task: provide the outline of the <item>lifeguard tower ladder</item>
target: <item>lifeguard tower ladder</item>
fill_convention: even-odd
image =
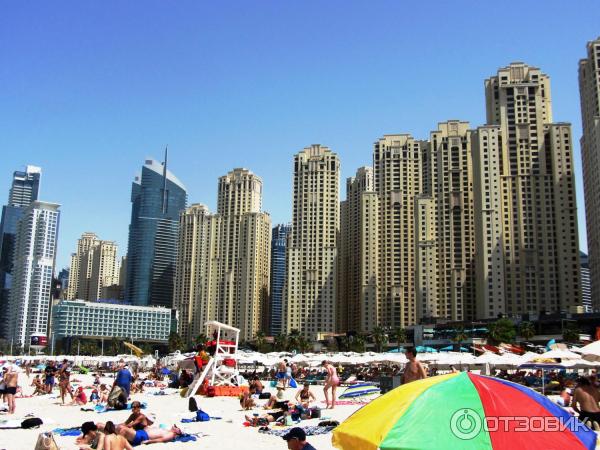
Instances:
[[[200,374],[196,374],[192,383],[186,394],[186,398],[194,395],[206,378],[209,379],[212,386],[234,386],[238,384],[238,378],[239,374],[237,360],[237,354],[240,329],[227,325],[217,321],[209,321],[205,323],[206,329],[206,336],[213,336],[215,343],[215,350],[214,354],[205,366]],[[227,341],[221,340],[225,333],[227,334]],[[227,359],[227,362],[233,361],[233,365],[224,363]]]

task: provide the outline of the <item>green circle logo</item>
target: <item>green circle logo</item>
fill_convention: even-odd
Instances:
[[[476,437],[480,432],[482,428],[482,420],[478,413],[473,410],[468,408],[464,408],[456,411],[451,418],[450,427],[453,434],[461,440],[470,440]]]

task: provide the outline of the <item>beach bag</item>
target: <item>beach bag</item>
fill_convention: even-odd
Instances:
[[[107,403],[108,407],[113,408],[118,410],[125,409],[126,405],[126,399],[123,403],[123,397],[125,397],[124,391],[118,386],[114,386],[109,394]]]
[[[317,408],[313,408],[310,410],[310,414],[311,418],[321,418],[321,409]]]
[[[198,411],[199,407],[198,409],[197,403],[195,398],[191,397],[190,399],[189,397],[188,408],[190,412],[193,412]]]
[[[43,424],[42,420],[38,418],[32,417],[33,418],[28,418],[22,421],[21,424],[21,428],[26,429],[28,429],[38,427]]]
[[[34,450],[60,450],[56,442],[52,433],[50,432],[45,432],[39,434]]]
[[[196,412],[196,421],[200,422],[209,421],[210,419],[209,415],[205,412],[200,409],[199,408]]]

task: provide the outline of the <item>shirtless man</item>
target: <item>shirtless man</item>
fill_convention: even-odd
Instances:
[[[414,347],[410,347],[406,349],[406,356],[409,361],[406,366],[404,371],[402,383],[404,384],[423,379],[427,377],[424,369],[422,365],[416,358],[417,352]]]
[[[277,369],[275,376],[277,381],[282,383],[285,389],[286,368],[286,363],[287,361],[285,359],[278,362]]]
[[[128,430],[136,431],[143,430],[147,427],[151,426],[154,422],[141,412],[141,403],[138,401],[133,401],[132,404],[132,413],[123,424],[121,424],[117,427],[117,431],[121,434],[127,437],[128,433]]]
[[[591,384],[588,378],[580,377],[577,381],[577,387],[574,392],[572,406],[579,414],[579,420],[583,422],[587,419],[594,421],[600,424],[600,409],[599,404],[600,398],[600,394],[596,388]]]
[[[157,428],[148,428],[136,431],[130,428],[125,428],[123,432],[120,433],[134,446],[142,444],[148,444],[173,441],[176,437],[182,434],[182,430],[175,425],[169,430],[165,430]]]
[[[9,366],[9,370],[5,374],[4,380],[6,384],[5,393],[9,410],[8,409],[8,414],[14,414],[16,406],[15,395],[17,391],[18,373],[15,371],[13,366]]]

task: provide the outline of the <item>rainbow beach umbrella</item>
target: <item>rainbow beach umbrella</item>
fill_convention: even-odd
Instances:
[[[468,373],[454,373],[430,378],[403,385],[374,400],[356,412],[334,430],[332,440],[334,447],[345,450],[456,450],[460,449],[495,450],[515,450],[519,449],[536,450],[592,450],[596,448],[597,434],[545,397],[526,387],[500,379]]]

